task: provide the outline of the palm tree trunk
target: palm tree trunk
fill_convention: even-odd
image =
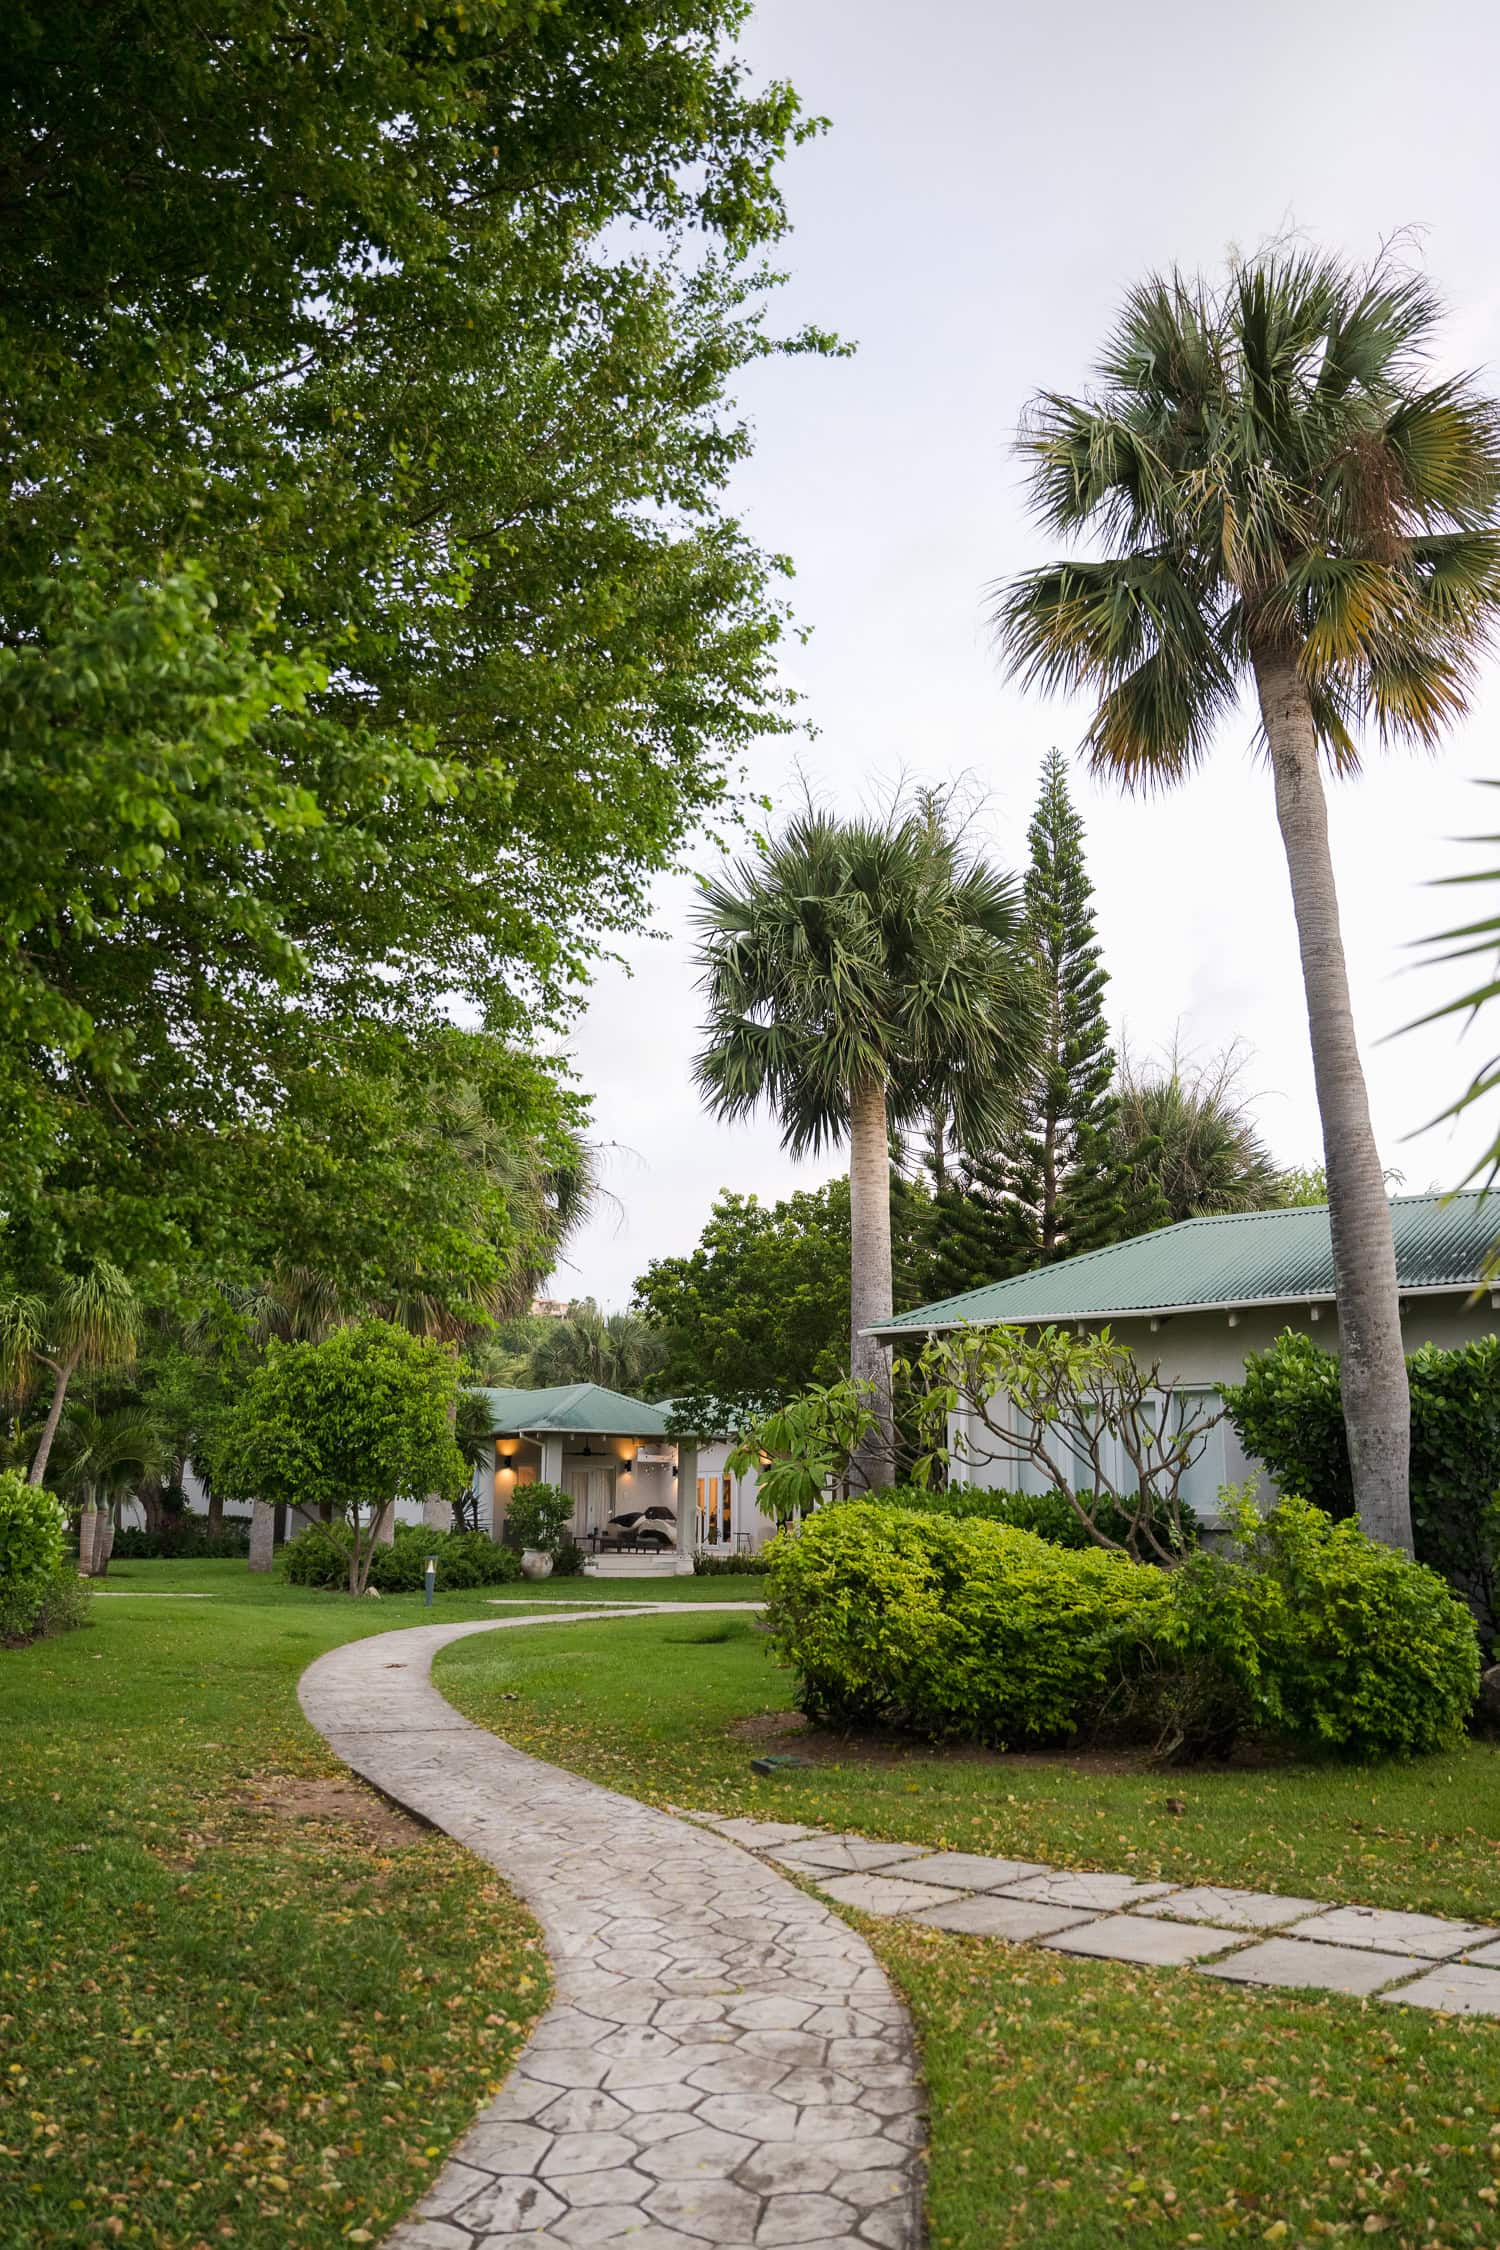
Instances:
[[[29,1473],[28,1481],[33,1487],[42,1485],[63,1409],[69,1382],[81,1356],[81,1349],[76,1349],[55,1365],[55,1383],[47,1417]]]
[[[893,1305],[890,1218],[890,1162],[888,1117],[884,1084],[874,1080],[852,1090],[850,1107],[851,1373],[855,1379],[875,1385],[874,1405],[881,1427],[862,1443],[851,1465],[854,1480],[870,1490],[894,1482],[894,1439],[889,1351],[876,1339],[862,1335],[861,1330],[889,1319]]]
[[[1409,1496],[1410,1408],[1390,1210],[1353,1023],[1313,718],[1305,684],[1292,657],[1280,652],[1256,652],[1254,666],[1273,770],[1278,818],[1291,881],[1325,1154],[1340,1342],[1340,1381],[1355,1498],[1361,1526],[1370,1537],[1410,1554],[1413,1545]]]

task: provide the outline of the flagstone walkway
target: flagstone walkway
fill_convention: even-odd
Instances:
[[[1055,1951],[1144,1965],[1195,1967],[1203,1974],[1234,1983],[1337,1992],[1450,2013],[1500,2017],[1500,1927],[1232,1888],[1144,1882],[1125,1874],[1058,1871],[1039,1863],[893,1844],[787,1824],[691,1813],[684,1816],[804,1878],[842,1906],[935,1928],[1042,1945]]]
[[[1327,1991],[1450,2013],[1500,2018],[1500,1927],[1232,1888],[1172,1884],[700,1812],[665,1813],[525,1755],[457,1714],[427,1677],[436,1650],[471,1632],[745,1606],[671,1602],[511,1617],[382,1633],[328,1652],[305,1671],[298,1689],[306,1716],[355,1772],[496,1867],[537,1913],[554,1969],[555,1996],[502,2090],[463,2139],[416,2212],[388,2237],[388,2250],[624,2249],[915,2250],[921,2238],[922,2096],[907,2015],[861,1936],[789,1876],[843,1907],[940,1929],[1278,1989]]]
[[[402,1806],[447,1832],[501,1872],[537,1914],[553,1966],[555,1996],[499,2095],[484,2109],[412,2216],[388,2237],[389,2250],[587,2250],[617,2243],[631,2250],[704,2250],[704,2245],[813,2250],[914,2250],[920,2239],[923,2119],[909,2020],[866,1944],[846,1921],[735,1842],[533,1759],[461,1717],[432,1686],[427,1672],[435,1650],[464,1634],[619,1615],[609,1610],[417,1628],[375,1635],[324,1654],[298,1685],[304,1713],[346,1763]],[[725,1605],[671,1603],[671,1615]]]

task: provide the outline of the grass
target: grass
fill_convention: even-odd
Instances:
[[[1316,1764],[1161,1770],[1123,1763],[818,1741],[816,1769],[765,1779],[750,1772],[751,1757],[792,1713],[791,1679],[771,1664],[753,1618],[581,1622],[564,1635],[471,1639],[441,1653],[436,1676],[459,1707],[530,1750],[656,1802],[830,1823],[897,1840],[992,1852],[1068,1866],[1129,1869],[1143,1878],[1210,1881],[1485,1920],[1500,1919],[1500,1745],[1472,1743],[1449,1756],[1374,1769]]]
[[[299,1716],[296,1675],[321,1651],[353,1636],[423,1619],[420,1595],[361,1606],[250,1577],[243,1564],[124,1563],[109,1572],[111,1592],[212,1591],[213,1601],[98,1600],[90,1628],[0,1657],[5,1752],[0,1797],[0,2241],[51,2250],[120,2242],[168,2250],[267,2250],[379,2241],[504,2074],[546,1992],[547,1970],[530,1917],[488,1870],[446,1839],[405,1822],[348,1779]],[[443,1601],[432,1615],[493,1615],[479,1596]]]
[[[860,1925],[911,2003],[933,2110],[929,2218],[933,2250],[1094,2250],[1112,2243],[1317,2246],[1378,2236],[1402,2250],[1500,2246],[1500,2025],[1340,1999],[1231,1989],[1180,1971],[1151,1972],[862,1919]],[[637,1619],[456,1643],[440,1656],[436,1674],[457,1706],[533,1752],[651,1800],[848,1826],[895,1838],[1219,1881],[1500,1919],[1500,1756],[1486,1746],[1412,1767],[1149,1773],[1051,1761],[819,1744],[817,1768],[775,1780],[750,1774],[755,1737],[774,1731],[790,1700],[752,1619]]]

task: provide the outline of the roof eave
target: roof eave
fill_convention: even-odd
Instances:
[[[1020,1314],[1008,1318],[1004,1313],[943,1318],[923,1321],[908,1317],[903,1321],[861,1329],[860,1335],[879,1338],[934,1334],[963,1327],[1044,1326],[1076,1321],[1094,1323],[1115,1320],[1165,1319],[1190,1314],[1280,1309],[1300,1305],[1337,1303],[1333,1290],[1311,1290],[1278,1297],[1259,1297],[1147,1306],[1126,1306],[1069,1312],[1060,1310],[1047,1314]],[[1488,1285],[1479,1279],[1416,1285],[1397,1285],[1400,1298],[1456,1295],[1470,1297],[1482,1294]]]

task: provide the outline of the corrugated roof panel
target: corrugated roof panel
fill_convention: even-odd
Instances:
[[[494,1431],[507,1433],[537,1429],[566,1433],[626,1436],[665,1436],[667,1420],[659,1407],[594,1384],[577,1384],[542,1388],[491,1388],[481,1393],[489,1405]]]
[[[1328,1209],[1323,1205],[1189,1220],[901,1314],[882,1327],[884,1333],[1002,1321],[1029,1323],[1332,1298],[1334,1285]],[[1500,1233],[1500,1197],[1467,1191],[1447,1198],[1435,1195],[1392,1198],[1391,1205],[1399,1284],[1403,1289],[1472,1288],[1480,1281],[1485,1258]]]

